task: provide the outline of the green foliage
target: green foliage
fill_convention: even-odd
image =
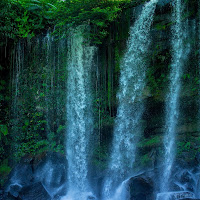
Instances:
[[[66,127],[62,125],[59,125],[58,129],[57,130],[58,135],[59,134],[63,131],[64,131]]]
[[[2,137],[3,136],[7,136],[8,134],[8,127],[5,125],[0,124],[0,141]]]
[[[0,129],[0,162],[7,156],[8,152],[7,145],[9,144],[10,140],[8,136],[9,136],[8,134],[8,130],[7,125],[0,125],[1,129],[0,127],[1,131]]]
[[[152,66],[148,68],[147,75],[148,85],[150,89],[152,95],[156,96],[154,97],[159,97],[165,88],[168,81],[169,75],[170,63],[171,57],[169,52],[167,51],[162,51],[163,47],[158,43],[154,48],[152,60]]]
[[[3,186],[5,183],[8,177],[9,172],[10,174],[11,168],[8,164],[8,159],[4,159],[6,160],[3,160],[3,162],[1,162],[0,169],[0,186]]]
[[[148,164],[151,160],[151,157],[150,159],[149,154],[144,154],[146,155],[141,156],[140,161],[141,165],[144,166]]]
[[[105,98],[97,98],[93,103],[94,115],[95,113],[96,119],[95,128],[100,128],[103,126],[109,126],[114,124],[114,119],[110,114],[107,109],[107,102]],[[101,120],[101,122],[99,125],[99,120]],[[100,124],[100,127],[99,126]]]
[[[165,30],[166,29],[166,25],[161,23],[157,23],[159,24],[156,24],[155,28],[157,29],[155,30]]]
[[[183,74],[182,78],[185,83],[187,83],[187,84],[189,87],[189,92],[192,94],[197,94],[198,90],[199,92],[200,82],[199,77],[197,76],[193,73],[187,73]]]
[[[17,23],[18,27],[18,33],[17,33],[19,37],[33,37],[34,35],[34,34],[32,31],[31,33],[32,27],[31,28],[32,25],[29,21],[28,11],[25,11],[23,16],[22,17],[22,18],[19,17],[15,20],[19,23]]]
[[[21,157],[25,156],[27,154],[31,154],[33,156],[40,154],[44,152],[49,152],[47,151],[54,152],[58,152],[64,154],[64,149],[63,145],[57,145],[54,137],[52,137],[52,140],[40,140],[36,141],[33,139],[27,142],[24,142],[19,145],[16,150],[16,153],[14,155],[16,160],[19,161]]]
[[[1,10],[0,17],[0,27],[1,45],[4,44],[4,39],[8,38],[9,39],[14,39],[14,40],[20,37],[32,37],[36,34],[40,33],[45,27],[50,26],[51,26],[52,18],[52,14],[55,9],[56,9],[50,2],[54,3],[58,1],[44,0],[2,0],[0,3]]]
[[[4,175],[9,173],[11,170],[11,169],[8,165],[8,161],[7,160],[8,159],[4,160],[2,164],[0,166],[0,175]]]
[[[42,152],[51,151],[64,153],[64,140],[63,140],[65,132],[65,113],[66,89],[65,91],[66,83],[66,56],[61,53],[67,51],[64,47],[59,45],[59,41],[51,41],[52,48],[49,48],[48,44],[38,37],[39,38],[32,38],[31,44],[35,45],[26,46],[27,54],[25,53],[26,57],[22,60],[23,68],[21,73],[17,74],[15,66],[13,66],[14,76],[18,76],[18,87],[17,96],[13,95],[12,97],[13,109],[11,110],[10,131],[10,136],[13,140],[10,144],[12,152],[9,154],[14,153],[14,158],[18,161],[22,157],[27,154],[35,155]],[[22,41],[20,44],[23,49],[27,43]],[[15,94],[16,88],[14,84],[12,93]],[[60,61],[55,63],[56,60]],[[57,52],[58,46],[59,50]]]
[[[196,148],[195,150],[194,148],[194,144],[191,144],[194,142],[183,140],[182,140],[178,142],[177,147],[177,152],[178,158],[183,158],[183,156],[185,160],[190,161],[188,160],[192,160],[194,159],[197,152]],[[186,154],[189,153],[189,155]]]
[[[13,40],[16,36],[15,34],[17,27],[15,20],[18,16],[18,15],[21,11],[21,9],[22,9],[20,5],[16,3],[11,1],[12,0],[2,0],[0,3],[1,10],[0,15],[0,31],[1,41],[0,45],[2,45],[3,44],[5,39],[8,38],[12,38]]]
[[[7,68],[5,66],[5,61],[0,58],[0,63],[1,61],[0,70],[0,163],[9,154],[9,150],[8,145],[10,141],[9,121],[8,115],[9,113],[9,109],[8,104],[10,99],[9,96],[9,84],[7,84],[7,80],[8,76]]]
[[[162,136],[156,135],[154,136],[153,136],[149,138],[144,139],[137,145],[141,148],[150,148],[155,147],[161,145],[162,140],[161,137]]]
[[[3,161],[0,166],[0,186],[3,186],[7,178],[7,177],[11,170],[10,166],[8,164],[8,159],[7,159],[3,160]]]
[[[158,94],[159,96],[162,91],[162,87],[168,80],[165,74],[163,73],[161,74],[159,78],[156,78],[154,74],[154,71],[153,70],[149,70],[147,75],[149,83],[150,89],[152,94],[157,96]]]
[[[99,1],[95,0],[91,1],[87,0],[83,1],[70,1],[68,0],[58,5],[57,10],[55,14],[57,20],[56,25],[57,29],[55,30],[60,33],[60,31],[63,32],[67,32],[65,31],[69,29],[69,26],[76,26],[82,24],[89,24],[91,28],[89,37],[90,36],[93,41],[97,43],[101,43],[103,38],[107,37],[109,24],[117,18],[118,18],[122,10],[121,4],[125,1]]]
[[[185,142],[180,142],[178,145],[179,150],[182,151],[190,151],[191,147],[191,143],[188,141],[189,142],[183,141]]]
[[[54,34],[60,35],[60,33],[67,34],[70,27],[75,26],[82,24],[86,24],[90,25],[91,29],[86,35],[90,37],[95,43],[102,43],[102,40],[107,36],[110,23],[120,17],[122,10],[128,7],[143,3],[145,1],[134,0],[136,1],[126,0],[117,0],[113,1],[97,0],[67,0],[63,1],[55,0],[2,0],[0,3],[1,10],[0,19],[0,34],[2,37],[2,43],[4,42],[3,38],[9,38],[14,39],[21,38],[32,37],[48,28],[56,27]]]
[[[196,155],[200,150],[199,145],[200,147],[200,138],[198,133],[192,133],[194,134],[188,133],[187,132],[182,135],[179,136],[177,144],[177,154],[178,158],[183,158],[187,161],[190,162],[188,161],[194,160]]]

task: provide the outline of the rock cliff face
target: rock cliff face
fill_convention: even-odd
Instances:
[[[162,1],[157,7],[155,18],[151,33],[152,42],[148,57],[150,65],[147,71],[147,80],[148,82],[143,93],[143,98],[145,99],[146,105],[145,111],[143,115],[144,125],[144,131],[143,133],[144,139],[139,146],[143,150],[160,146],[164,130],[164,123],[166,96],[168,91],[169,77],[169,72],[171,61],[171,38],[172,34],[171,27],[173,23],[171,17],[171,4],[166,1]],[[191,50],[188,58],[185,63],[182,81],[180,100],[180,111],[181,113],[177,130],[178,140],[178,155],[192,150],[198,150],[198,141],[197,139],[199,130],[198,123],[198,113],[199,107],[198,103],[199,99],[198,94],[199,85],[198,80],[198,73],[199,73],[197,56],[198,48],[198,41],[197,28],[198,21],[196,8],[198,4],[193,2],[192,6],[187,8],[185,14],[189,17],[184,19],[189,27],[189,37],[186,41],[190,46]],[[108,38],[104,44],[100,47],[99,54],[99,64],[100,72],[99,85],[103,91],[102,95],[106,103],[105,113],[112,119],[102,123],[102,137],[109,140],[109,132],[113,132],[111,127],[110,130],[105,127],[109,126],[112,127],[112,120],[116,115],[116,109],[117,105],[116,94],[118,87],[120,60],[126,47],[127,31],[130,23],[134,23],[135,18],[131,18],[129,23],[129,19],[133,11],[136,17],[141,7],[136,8],[127,10],[124,14],[124,19],[116,24],[113,24]],[[190,143],[187,149],[186,141],[190,142]],[[194,159],[190,156],[189,160]],[[146,145],[144,141],[148,142]]]

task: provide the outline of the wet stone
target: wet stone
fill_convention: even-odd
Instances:
[[[50,196],[43,186],[40,182],[38,182],[26,187],[24,187],[20,193],[20,196],[22,200],[51,200],[51,197]]]

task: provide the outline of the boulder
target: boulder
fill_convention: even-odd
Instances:
[[[173,172],[173,176],[171,178],[171,184],[172,186],[174,182],[175,183],[179,186],[179,189],[177,187],[177,191],[178,190],[182,190],[186,191],[195,192],[196,184],[197,180],[195,179],[197,178],[196,175],[197,172],[194,170],[188,168],[188,170],[185,165],[183,165],[184,167],[182,170],[181,166],[174,168]],[[176,188],[172,187],[171,186],[171,190],[174,191]]]
[[[9,175],[8,180],[4,188],[4,193],[11,196],[8,198],[19,198],[20,193],[20,199],[26,200],[32,200],[30,196],[34,194],[34,191],[41,191],[41,193],[38,193],[39,197],[36,195],[35,199],[41,200],[43,197],[47,200],[49,196],[53,197],[65,195],[66,189],[66,183],[67,173],[66,175],[67,167],[67,163],[66,158],[62,155],[58,153],[47,153],[47,154],[33,158],[26,157],[22,159],[20,164],[16,165]],[[30,191],[32,187],[33,193]]]
[[[0,200],[3,200],[3,194],[4,194],[3,190],[0,190]]]
[[[200,152],[198,152],[195,157],[196,161],[200,164]]]
[[[22,186],[21,185],[15,184],[11,184],[9,188],[9,193],[14,197],[18,197],[20,190],[21,192]]]
[[[151,180],[143,177],[134,177],[129,180],[130,194],[130,199],[133,200],[152,200],[153,198],[153,184]]]
[[[195,198],[195,197],[194,193],[186,191],[178,191],[176,192],[169,192],[159,193],[157,194],[157,198],[155,199],[160,200],[178,200],[187,199],[187,198],[191,199]]]
[[[19,195],[22,200],[51,200],[51,197],[45,189],[41,182],[37,182],[37,183],[32,184],[26,187],[22,187],[24,188],[21,190]]]
[[[183,199],[180,200],[200,200],[200,199],[187,198],[185,198]]]
[[[9,175],[9,178],[5,186],[5,193],[9,193],[10,195],[14,197],[18,197],[19,195],[19,193],[24,186],[26,186],[30,185],[33,179],[33,175],[32,168],[30,164],[21,163],[21,164],[16,165],[16,166],[11,172]]]
[[[61,196],[65,194],[66,190],[66,183],[67,173],[66,175],[67,167],[67,163],[66,158],[62,155],[58,153],[52,152],[54,153],[48,153],[44,159],[40,161],[37,165],[34,166],[34,178],[36,182],[41,182],[45,188],[51,196],[59,195]]]
[[[0,200],[21,200],[21,198],[19,197],[15,197],[8,193],[5,193],[1,198],[0,196]]]
[[[200,199],[187,198],[185,198],[183,199],[180,200],[200,200]]]

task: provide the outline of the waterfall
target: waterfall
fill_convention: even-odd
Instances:
[[[181,18],[183,9],[183,2],[180,0],[176,0],[173,4],[174,11],[173,15],[174,19],[174,24],[172,27],[172,57],[171,70],[169,80],[170,80],[169,87],[169,92],[166,98],[166,113],[165,124],[164,147],[165,154],[164,159],[164,165],[160,180],[160,188],[161,192],[165,192],[169,191],[169,181],[172,169],[172,168],[176,153],[175,151],[176,147],[175,143],[176,137],[176,127],[178,123],[179,113],[179,100],[181,85],[181,78],[183,70],[183,66],[189,52],[190,47],[184,45],[184,40],[187,36],[188,32],[188,26],[186,21],[184,24]]]
[[[136,21],[134,25],[130,30],[130,37],[127,44],[127,50],[124,56],[123,60],[121,64],[120,85],[118,95],[118,99],[119,103],[116,120],[115,119],[114,134],[111,156],[110,161],[108,167],[108,173],[104,181],[102,196],[103,200],[104,199],[120,200],[126,198],[124,192],[120,185],[122,182],[130,176],[135,158],[136,150],[136,144],[138,140],[139,131],[140,127],[139,125],[143,111],[143,104],[141,98],[142,94],[145,84],[145,76],[146,68],[145,57],[147,53],[150,42],[149,33],[157,1],[158,0],[151,0],[150,2],[146,3],[141,14]],[[119,191],[123,191],[120,195]]]
[[[71,32],[70,36],[68,50],[69,48],[68,56],[67,71],[68,69],[67,92],[67,126],[66,145],[68,165],[68,195],[62,199],[71,199],[75,200],[82,199],[86,199],[91,195],[90,191],[90,187],[88,179],[88,158],[89,153],[88,149],[89,143],[89,138],[93,131],[92,103],[91,92],[91,72],[93,64],[93,60],[95,51],[94,47],[84,43],[84,39],[82,35],[83,31],[83,26],[80,26],[75,30]]]
[[[94,53],[96,48],[88,45],[86,40],[82,36],[84,29],[82,25],[76,30],[72,32],[67,44],[65,40],[56,41],[53,36],[49,33],[44,37],[36,37],[31,41],[25,40],[18,43],[14,52],[13,59],[12,86],[12,91],[13,97],[12,104],[12,117],[13,133],[19,134],[22,139],[24,143],[28,140],[30,135],[34,138],[36,142],[39,141],[37,145],[27,145],[25,151],[30,150],[27,148],[45,148],[50,151],[59,151],[62,147],[56,136],[61,133],[67,119],[66,143],[68,166],[68,195],[63,199],[86,199],[93,196],[90,189],[88,178],[88,161],[90,157],[89,146],[89,142],[90,136],[93,132],[92,97],[92,85],[91,81],[92,75]],[[16,136],[15,148],[17,152],[22,152],[23,144]],[[66,91],[67,89],[67,115],[63,108],[63,97],[65,94],[65,105],[66,103]],[[53,178],[53,173],[49,173],[49,175],[44,178],[46,182],[50,183]],[[32,126],[35,121],[39,124],[38,127]],[[48,187],[48,192],[53,194],[56,191],[51,191]],[[66,76],[66,70],[68,79],[66,84],[65,78]],[[38,131],[40,131],[42,137],[39,138]],[[52,172],[50,164],[49,167],[49,172]],[[62,118],[65,113],[65,119]],[[43,177],[42,171],[40,176]]]

